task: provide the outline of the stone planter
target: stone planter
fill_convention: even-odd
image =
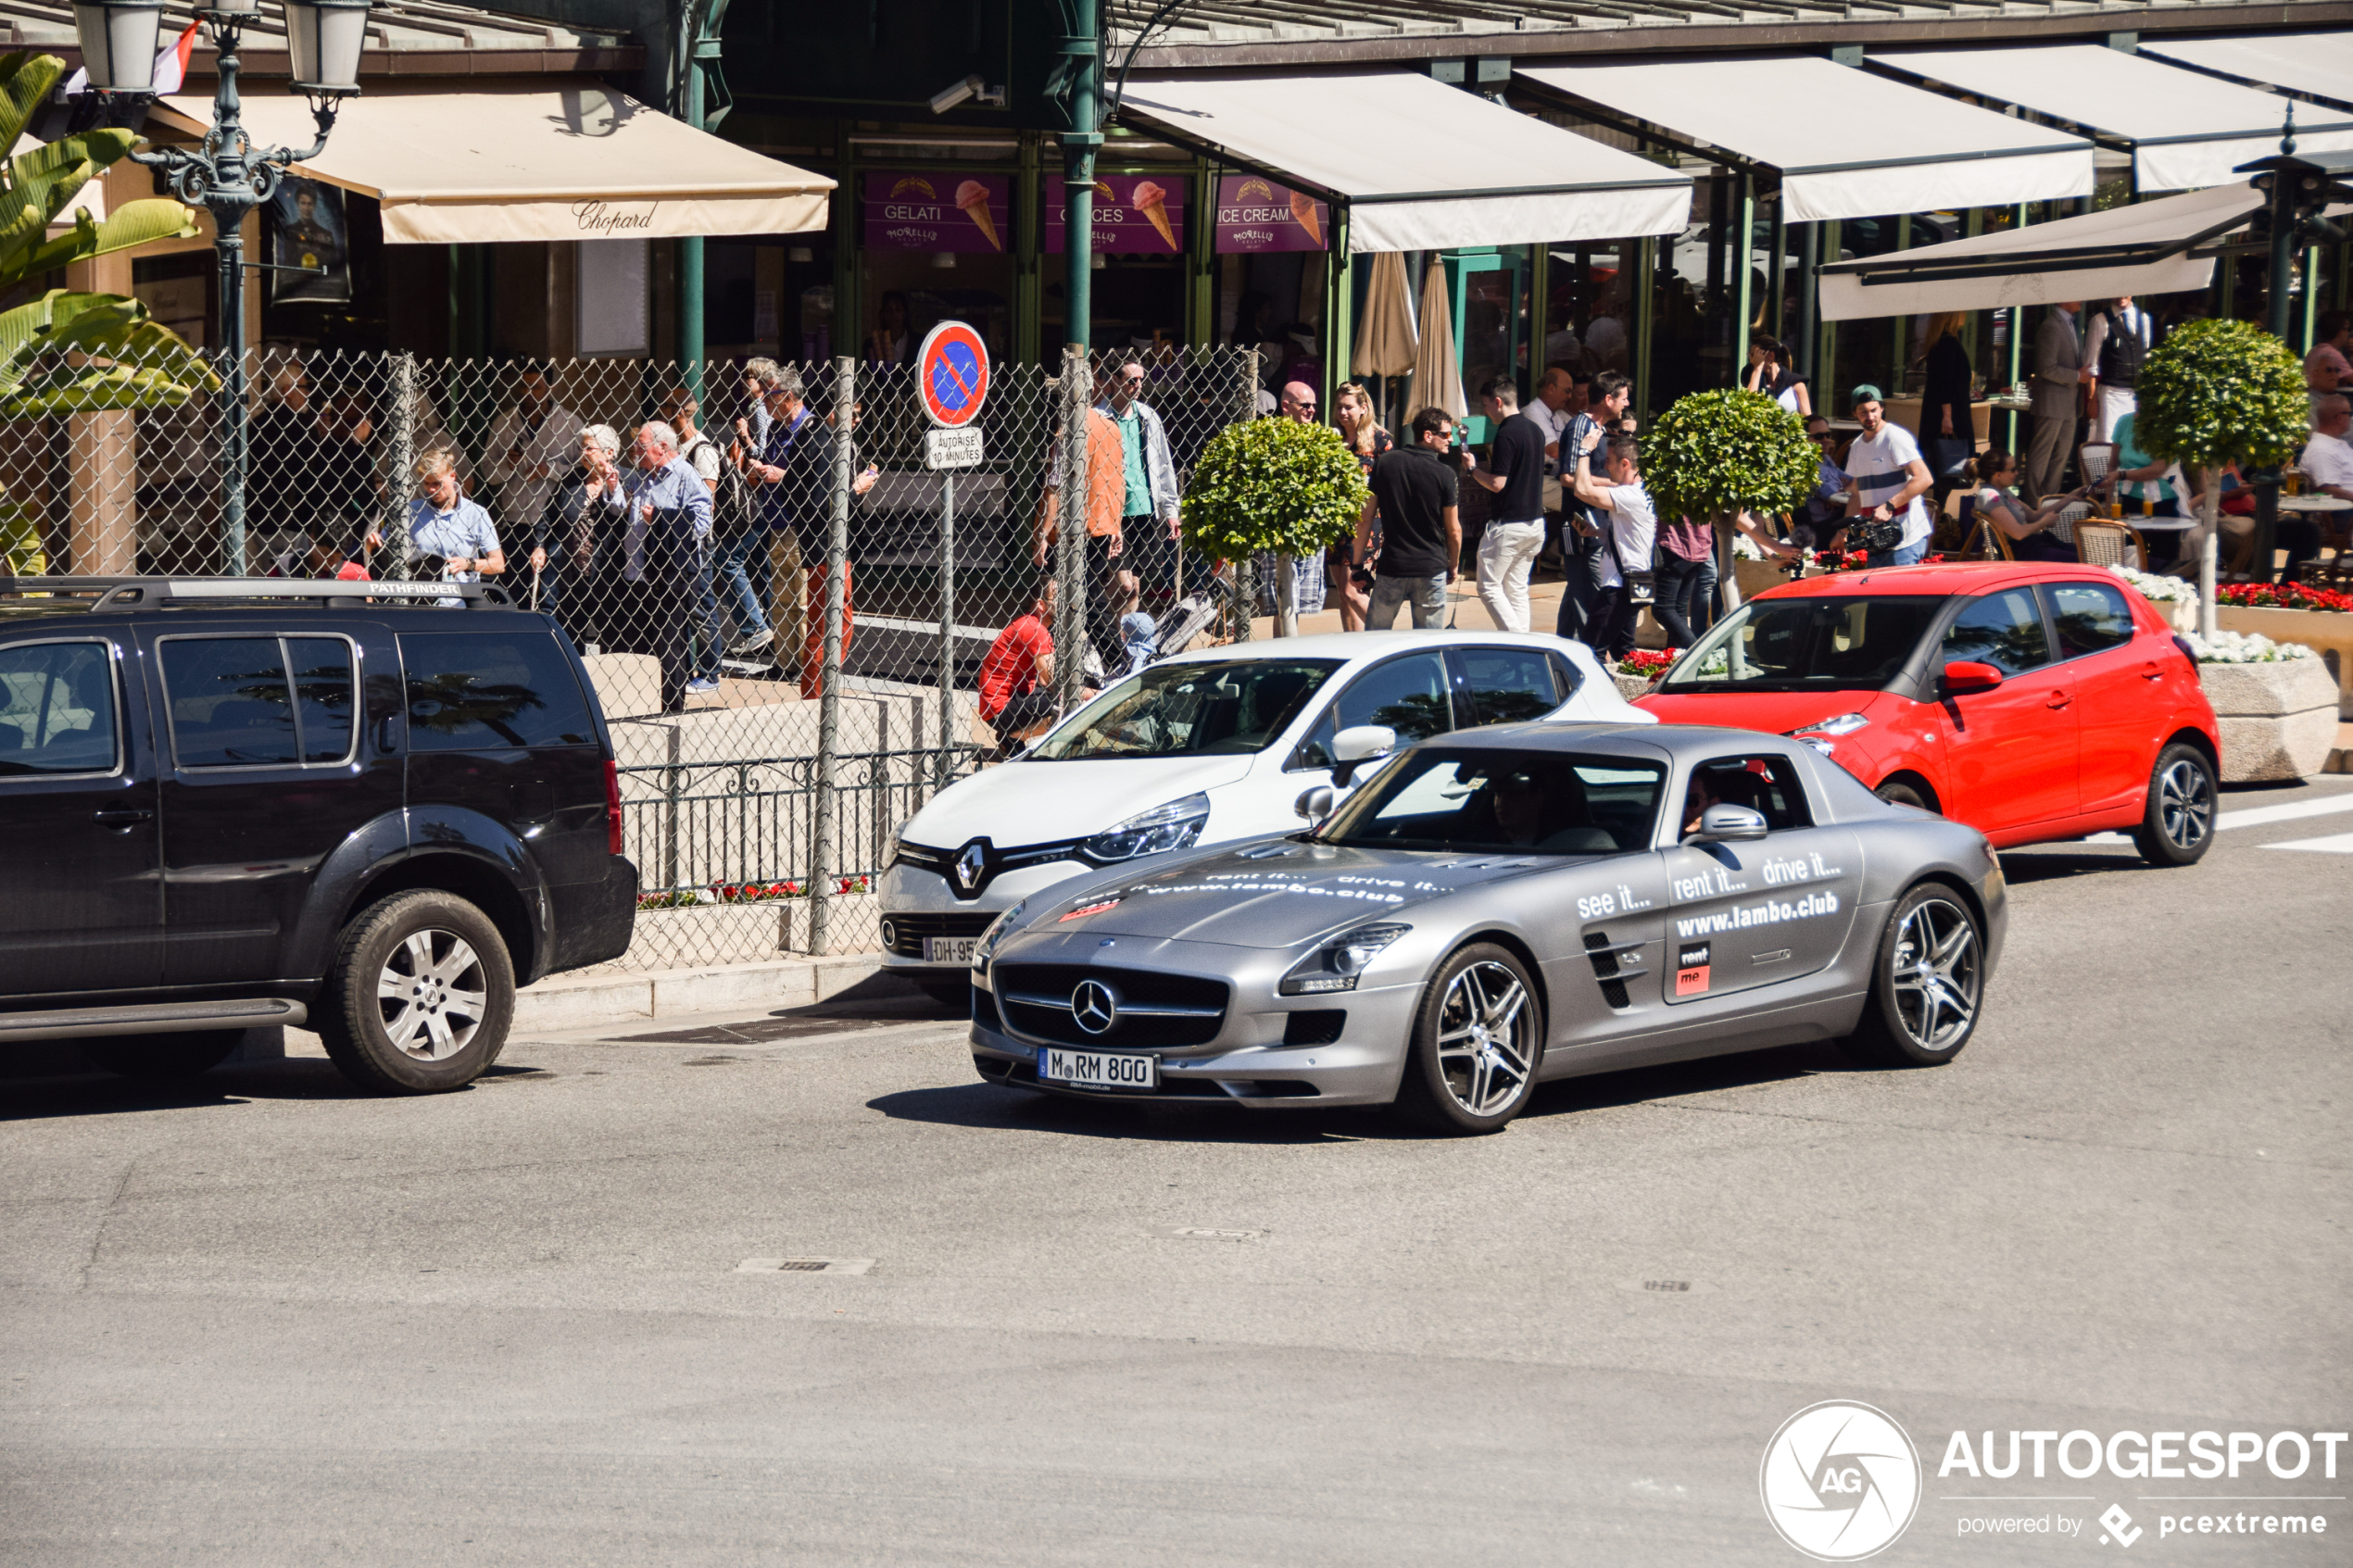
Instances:
[[[1653,678],[1645,676],[1618,672],[1614,674],[1614,680],[1620,696],[1629,702],[1649,694],[1653,685]]]
[[[707,964],[760,961],[775,958],[786,929],[779,911],[794,901],[779,900],[748,904],[706,904],[675,909],[638,910],[625,964],[634,970],[690,968]]]
[[[2322,772],[2329,759],[2339,722],[2337,685],[2319,659],[2294,659],[2257,664],[2202,664],[2199,669],[2202,684],[2217,716],[2221,744],[2221,775],[2224,783],[2298,779]]]
[[[2353,614],[2311,610],[2253,608],[2224,605],[2218,608],[2218,629],[2266,635],[2276,642],[2303,644],[2313,648],[2337,686],[2338,712],[2343,719],[2353,720]]]

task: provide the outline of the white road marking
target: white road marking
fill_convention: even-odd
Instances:
[[[2219,812],[2215,824],[2216,830],[2249,827],[2353,810],[2353,790],[2333,798],[2312,799],[2275,806]],[[2089,844],[2118,844],[2130,842],[2130,835],[2122,833],[2105,833],[2087,836],[2082,842]],[[2265,847],[2286,847],[2291,846],[2281,845]],[[2318,784],[2321,778],[2307,782]],[[2332,780],[2335,775],[2322,775]]]
[[[2320,837],[2267,844],[2258,847],[2266,849],[2298,850],[2353,854],[2353,832]]]

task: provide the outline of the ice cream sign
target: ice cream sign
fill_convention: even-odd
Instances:
[[[1166,175],[1101,177],[1095,182],[1092,213],[1092,249],[1101,254],[1165,256],[1182,252],[1189,182],[1185,177]],[[1045,182],[1045,252],[1059,255],[1065,250],[1066,185],[1062,176],[1049,176]]]
[[[1002,253],[1010,230],[1010,182],[1006,176],[964,176],[944,170],[870,171],[863,176],[863,242],[868,250]]]
[[[1214,247],[1220,254],[1294,251],[1323,251],[1328,247],[1329,205],[1254,175],[1223,175],[1218,180]]]

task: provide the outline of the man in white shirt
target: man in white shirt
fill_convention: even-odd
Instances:
[[[517,370],[516,403],[493,422],[484,452],[484,477],[498,488],[499,513],[510,534],[526,538],[537,533],[550,495],[574,465],[580,431],[588,422],[564,409],[555,401],[547,366],[537,360],[525,360]]]
[[[2082,360],[2092,392],[2093,442],[2111,443],[2117,420],[2136,411],[2135,383],[2140,368],[2153,345],[2153,321],[2134,306],[2132,296],[2120,296],[2093,317],[2083,346]]]
[[[2353,502],[2353,443],[2347,443],[2348,430],[2353,430],[2353,400],[2340,393],[2320,396],[2315,402],[2315,430],[2299,460],[2309,490]],[[2344,548],[2348,521],[2353,521],[2353,512],[2341,511],[2320,520],[2339,548]]]
[[[1869,549],[1869,564],[1873,567],[1909,565],[1924,558],[1934,528],[1919,498],[1931,487],[1932,478],[1911,433],[1886,421],[1879,388],[1867,383],[1853,389],[1854,415],[1863,431],[1851,444],[1843,468],[1855,485],[1848,501],[1848,548],[1874,524],[1900,521],[1902,533],[1893,547]]]
[[[1604,463],[1607,483],[1596,481],[1583,464],[1571,473],[1576,498],[1608,514],[1599,559],[1592,615],[1579,637],[1604,657],[1616,660],[1632,652],[1640,608],[1629,585],[1638,575],[1646,581],[1651,573],[1656,530],[1655,510],[1639,474],[1637,444],[1632,437],[1617,436],[1608,441]]]

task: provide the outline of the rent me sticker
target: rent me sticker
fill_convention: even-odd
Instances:
[[[1711,945],[1703,943],[1679,947],[1675,982],[1675,995],[1680,997],[1703,993],[1709,989]]]

